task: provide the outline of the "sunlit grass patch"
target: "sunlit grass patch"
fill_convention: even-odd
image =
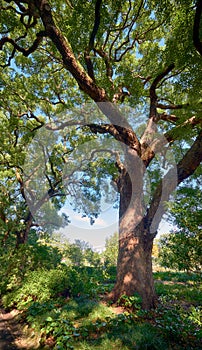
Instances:
[[[109,331],[99,335],[96,340],[92,338],[84,341],[82,341],[77,344],[73,344],[75,349],[82,350],[108,350],[112,349],[117,350],[125,350],[138,349],[145,350],[149,349],[164,350],[169,349],[166,345],[166,343],[163,338],[159,335],[151,325],[147,324],[128,324],[123,322],[119,327],[112,327]]]
[[[155,280],[169,281],[184,282],[190,282],[188,283],[195,282],[200,282],[201,278],[200,274],[193,273],[189,274],[184,272],[178,272],[167,270],[169,271],[162,271],[154,272],[153,275]]]
[[[163,284],[165,283],[157,283],[159,282],[155,283],[155,288],[158,295],[158,296],[162,297],[162,296],[174,301],[176,300],[181,301],[179,300],[189,303],[200,305],[202,305],[202,285],[198,284],[185,284],[169,283]]]
[[[114,312],[112,308],[105,305],[106,304],[101,303],[97,303],[97,304],[92,310],[89,314],[88,317],[88,322],[101,318],[105,319],[107,317],[113,317],[115,313]]]
[[[74,349],[77,350],[111,350],[128,350],[130,349],[126,346],[123,346],[122,342],[118,339],[116,340],[105,338],[96,342],[94,341],[89,342],[85,341],[82,341],[77,344],[74,344]]]

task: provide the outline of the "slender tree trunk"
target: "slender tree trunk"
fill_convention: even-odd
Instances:
[[[25,221],[25,228],[23,230],[19,231],[16,232],[16,248],[17,248],[22,244],[23,244],[27,243],[28,239],[28,237],[33,221],[33,217],[31,213],[32,212],[29,212]]]

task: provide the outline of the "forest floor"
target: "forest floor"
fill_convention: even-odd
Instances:
[[[30,330],[25,327],[23,329],[23,324],[19,322],[19,317],[20,312],[17,310],[13,310],[10,312],[6,312],[4,308],[0,307],[0,350],[24,350],[22,349],[30,350],[39,349],[39,340],[36,334],[31,332]],[[113,307],[114,313],[117,314],[123,313],[125,310],[121,307]]]
[[[101,292],[98,299],[85,298],[65,299],[61,298],[49,300],[41,304],[32,303],[32,309],[21,311],[15,309],[8,311],[0,302],[0,350],[30,350],[49,349],[61,341],[66,344],[68,334],[68,345],[73,345],[76,350],[103,350],[114,349],[118,350],[141,349],[174,349],[178,350],[191,349],[202,349],[200,340],[201,328],[200,314],[201,294],[200,283],[195,276],[187,276],[183,274],[167,272],[155,273],[155,286],[161,304],[159,309],[153,310],[148,314],[138,314],[137,304],[134,309],[130,306],[130,298],[117,305],[111,305],[106,300],[106,293]],[[51,331],[45,331],[49,327]],[[70,323],[65,322],[68,318]],[[76,336],[74,333],[76,328]]]
[[[18,322],[18,319],[19,311],[15,310],[10,311],[12,312],[7,312],[2,308],[0,308],[0,349],[3,350],[15,350],[24,349],[28,350],[30,349],[34,350],[35,348],[36,350],[39,345],[38,340],[35,335],[34,337],[26,328],[23,328],[23,325]]]

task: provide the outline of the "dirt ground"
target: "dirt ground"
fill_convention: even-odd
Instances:
[[[31,350],[38,349],[39,345],[38,341],[35,336],[30,333],[26,332],[26,329],[22,329],[23,326],[19,323],[19,313],[16,309],[10,312],[6,312],[3,308],[0,308],[0,350],[24,350],[22,349]]]
[[[40,348],[39,344],[39,340],[36,335],[29,330],[24,327],[19,321],[19,311],[13,309],[11,312],[7,312],[2,308],[0,306],[0,350],[34,350]],[[123,313],[124,309],[121,307],[113,307],[114,312],[118,314]]]

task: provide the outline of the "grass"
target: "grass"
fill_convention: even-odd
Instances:
[[[161,272],[159,273],[154,273],[155,285],[156,290],[157,294],[161,297],[166,297],[172,299],[176,301],[177,300],[182,303],[192,304],[197,306],[198,305],[202,306],[202,286],[200,282],[200,276],[196,274],[189,274],[177,272]]]
[[[68,349],[83,350],[130,350],[134,349],[141,350],[172,350],[185,350],[200,349],[201,345],[200,340],[202,336],[201,331],[201,294],[199,277],[192,275],[170,272],[157,272],[153,275],[156,281],[155,286],[161,302],[158,308],[149,312],[143,312],[137,306],[136,310],[128,308],[130,300],[126,302],[127,308],[123,309],[108,305],[102,301],[102,295],[97,296],[96,298],[82,295],[72,298],[61,298],[48,300],[44,302],[33,302],[25,312],[24,316],[26,320],[37,332],[41,332],[41,350],[45,346],[51,349],[64,350]],[[104,282],[100,289],[99,285],[102,281],[97,282],[99,291],[104,289]]]
[[[99,268],[69,268],[63,265],[59,265],[48,270],[46,267],[33,271],[29,271],[19,285],[9,284],[7,292],[1,298],[6,308],[15,307],[22,311],[20,312],[22,325],[27,324],[34,332],[40,336],[40,349],[66,350],[70,349],[81,350],[158,350],[187,350],[198,349],[202,347],[200,341],[202,337],[201,326],[202,307],[200,277],[196,274],[189,274],[172,271],[162,271],[154,273],[156,291],[159,297],[159,305],[157,309],[145,312],[140,309],[140,299],[135,295],[131,297],[123,296],[117,305],[111,305],[105,301],[105,295],[112,289],[115,276],[115,268],[106,272]]]

